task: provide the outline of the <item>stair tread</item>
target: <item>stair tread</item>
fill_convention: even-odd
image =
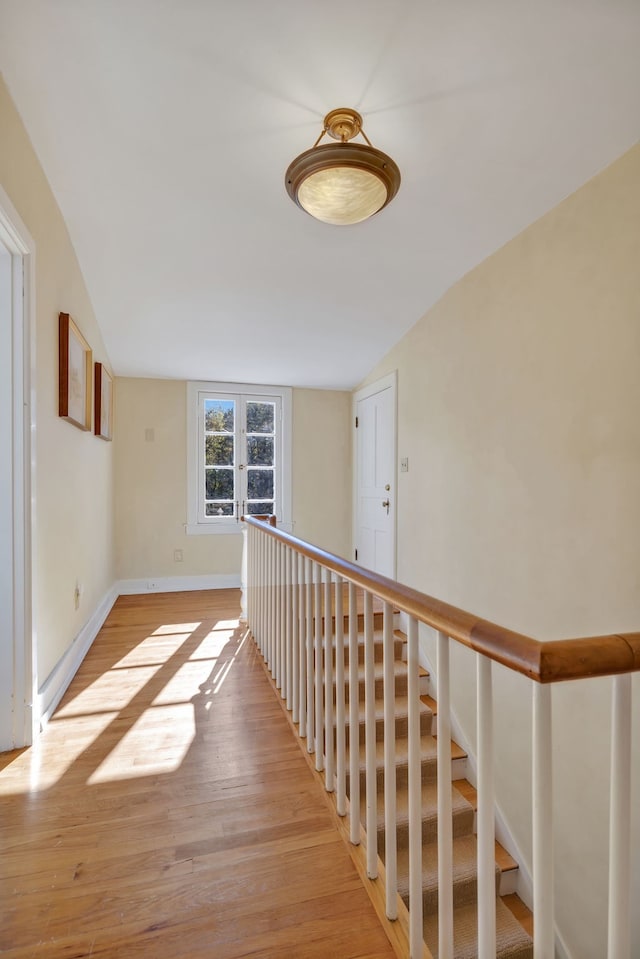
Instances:
[[[426,733],[420,737],[420,751],[422,762],[435,762],[436,756],[436,743],[434,737]],[[409,754],[409,744],[406,739],[401,739],[396,742],[396,766],[406,766]],[[376,742],[376,769],[384,765],[384,742]],[[365,749],[364,744],[360,744],[360,771],[364,770],[366,764]]]
[[[372,634],[374,645],[382,645],[384,641],[384,630],[380,627],[375,627]],[[349,637],[347,632],[343,632],[343,644],[346,654],[349,650]],[[359,632],[357,636],[357,647],[365,647],[365,639],[363,633]],[[401,638],[394,634],[393,638],[394,648],[398,648],[402,643]],[[329,643],[329,646],[335,649],[336,645],[336,640],[335,633],[332,633]],[[398,662],[404,662],[404,660],[395,660]]]
[[[437,820],[437,784],[433,782],[421,785],[421,811],[423,820]],[[396,822],[398,827],[407,825],[409,816],[409,796],[407,788],[398,788],[396,799]],[[466,814],[470,820],[469,833],[473,824],[473,812],[467,800],[460,794],[452,783],[451,789],[452,801],[452,812],[454,816]],[[383,803],[378,810],[378,818],[379,828],[384,827],[384,812]],[[363,797],[363,807],[365,804],[365,797]]]
[[[437,752],[436,738],[429,734],[422,734],[421,739],[421,757],[422,763],[435,763]],[[396,742],[396,767],[408,765],[408,740],[401,739]],[[376,768],[384,766],[384,743],[376,740]],[[458,758],[466,758],[466,754],[451,740],[451,752],[452,760]],[[365,746],[361,743],[359,757],[359,767],[361,771],[365,769]]]
[[[457,783],[457,787],[458,789],[471,805],[477,812],[477,789],[466,779]]]
[[[531,911],[515,892],[501,897],[504,903],[523,927],[528,934],[533,938],[533,915]]]
[[[500,898],[496,898],[496,935],[498,946],[495,959],[533,959],[533,943],[532,939]],[[477,926],[477,905],[473,904],[454,908],[454,959],[477,959],[478,953]],[[437,914],[425,918],[424,931],[425,940],[435,959],[438,959],[438,927]]]
[[[430,696],[426,694],[420,697],[422,703],[431,709],[433,715],[436,716],[438,711],[437,701]]]
[[[457,743],[452,739],[451,742],[451,751],[452,759],[466,759],[467,755],[466,751]],[[437,734],[432,737],[437,741]]]
[[[405,718],[409,713],[409,703],[407,695],[396,695],[394,698],[394,713],[397,719],[399,717]],[[384,703],[382,698],[376,698],[375,703],[375,707],[376,717],[382,717],[384,713]],[[359,701],[359,710],[361,714],[363,720],[367,704],[364,701]],[[429,708],[422,703],[419,705],[420,714],[430,714]]]
[[[402,662],[394,661],[394,672],[396,676],[407,677],[408,671],[406,663]],[[384,664],[380,661],[374,662],[374,675],[378,681],[384,677]],[[361,684],[365,678],[365,667],[363,663],[358,663],[358,679]],[[348,664],[345,664],[345,685],[349,682],[349,673]],[[335,671],[333,679],[335,685],[336,680]]]
[[[453,856],[454,882],[456,873],[475,873],[477,869],[477,838],[475,834],[468,834],[453,838]],[[423,845],[423,880],[426,880],[428,886],[437,886],[438,850],[436,841]],[[408,890],[409,852],[407,847],[398,850],[397,858],[399,890],[402,894]],[[497,840],[494,844],[496,868],[502,873],[518,869],[518,864]],[[459,803],[453,808],[464,813],[464,808]],[[402,885],[400,876],[405,879],[406,890]]]

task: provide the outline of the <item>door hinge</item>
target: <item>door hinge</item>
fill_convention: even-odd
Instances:
[[[355,427],[358,428],[359,424],[359,419],[357,415],[355,418]]]

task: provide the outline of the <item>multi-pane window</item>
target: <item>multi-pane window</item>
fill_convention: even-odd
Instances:
[[[275,514],[276,476],[276,402],[249,400],[245,404],[246,479],[246,504],[243,496],[243,511],[250,515]]]
[[[288,412],[291,391],[268,392],[269,388],[255,387],[256,393],[213,392],[202,388],[207,384],[190,384],[190,393],[197,404],[197,426],[190,415],[190,432],[197,430],[197,466],[190,465],[190,491],[195,484],[197,507],[193,509],[193,500],[191,496],[189,529],[193,532],[207,531],[193,528],[194,522],[202,527],[230,527],[242,515],[275,515],[284,520],[288,509],[288,425],[282,412]]]
[[[235,458],[235,427],[236,413],[234,401],[221,399],[204,399],[204,503],[206,516],[233,516],[236,509]]]

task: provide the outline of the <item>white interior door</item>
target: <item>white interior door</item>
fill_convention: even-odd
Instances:
[[[0,664],[0,751],[26,745],[32,741],[34,719],[32,705],[37,679],[32,627],[31,527],[31,470],[32,466],[31,423],[32,324],[33,242],[4,191],[0,187]]]
[[[396,525],[396,378],[393,374],[357,392],[354,397],[356,430],[355,523],[355,540],[356,560],[360,565],[391,578],[395,578]]]
[[[15,662],[13,610],[14,606],[13,533],[13,488],[12,391],[12,256],[0,239],[0,655],[2,662],[0,673],[0,751],[10,749],[14,746],[14,690]]]

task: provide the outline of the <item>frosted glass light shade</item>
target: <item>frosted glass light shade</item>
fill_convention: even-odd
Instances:
[[[400,173],[394,161],[385,154],[371,146],[346,142],[316,146],[297,157],[290,165],[285,176],[285,184],[287,191],[296,204],[315,218],[330,224],[345,225],[357,223],[377,213],[393,199],[400,185]]]
[[[298,190],[298,203],[307,213],[324,222],[337,225],[357,223],[378,212],[384,205],[387,199],[387,190],[383,182],[376,174],[369,171],[352,167],[331,167],[311,174],[303,181]]]

